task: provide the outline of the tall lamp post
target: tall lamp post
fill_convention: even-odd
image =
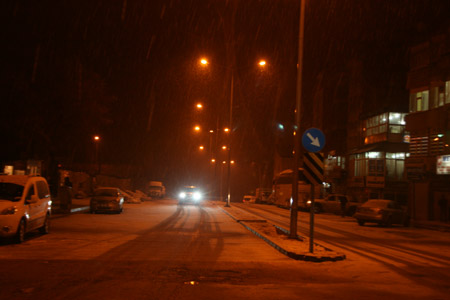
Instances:
[[[232,130],[232,114],[233,110],[232,109],[233,105],[234,85],[234,77],[233,70],[231,70],[230,92],[230,96],[229,115],[229,129],[230,129],[228,133],[229,134],[228,139],[228,152],[227,179],[227,201],[225,207],[230,207],[231,197],[231,150],[232,134],[231,136]]]

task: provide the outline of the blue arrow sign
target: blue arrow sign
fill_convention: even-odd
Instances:
[[[320,129],[314,128],[308,128],[304,133],[302,137],[302,144],[305,149],[310,152],[317,152],[323,149],[323,148],[325,144],[325,137],[323,133]]]

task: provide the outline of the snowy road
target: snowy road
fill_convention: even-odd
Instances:
[[[345,261],[316,263],[292,260],[283,255],[255,236],[224,212],[220,206],[208,203],[200,207],[191,205],[179,206],[173,199],[127,205],[122,214],[94,214],[84,213],[52,218],[50,235],[31,234],[24,243],[19,245],[4,243],[0,244],[0,299],[230,299],[439,299],[448,299],[450,288],[449,265],[449,241],[438,232],[399,228],[358,227],[351,219],[328,215],[319,215],[317,223],[317,239],[324,240],[330,247],[348,254]],[[288,211],[268,206],[251,205],[249,209],[286,225]],[[306,231],[306,215],[300,214],[301,231]]]

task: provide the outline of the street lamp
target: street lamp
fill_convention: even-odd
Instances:
[[[100,173],[100,169],[99,154],[99,148],[100,136],[96,135],[93,138],[95,146],[95,163],[97,167],[97,173]]]
[[[233,117],[232,119],[233,114],[234,86],[234,67],[230,68],[227,68],[231,70],[230,90],[229,113],[229,127],[224,130],[225,132],[229,133],[228,140],[228,156],[227,163],[228,161],[227,168],[227,202],[225,206],[228,207],[230,206],[231,198],[231,163],[232,165],[231,158],[231,151],[232,131]],[[200,65],[206,66],[209,64],[208,60],[205,58],[200,58]],[[266,63],[263,59],[257,64],[261,67],[265,67]]]

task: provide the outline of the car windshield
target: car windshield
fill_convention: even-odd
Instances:
[[[20,200],[23,193],[24,187],[25,186],[13,183],[4,182],[0,182],[0,200],[18,201]]]
[[[117,190],[111,189],[99,189],[94,192],[94,196],[117,196]]]
[[[199,190],[198,189],[198,188],[191,186],[187,187],[184,187],[183,190],[184,192],[189,193],[193,193]]]
[[[370,200],[363,204],[363,206],[367,207],[386,208],[388,204],[388,201],[384,200]]]

